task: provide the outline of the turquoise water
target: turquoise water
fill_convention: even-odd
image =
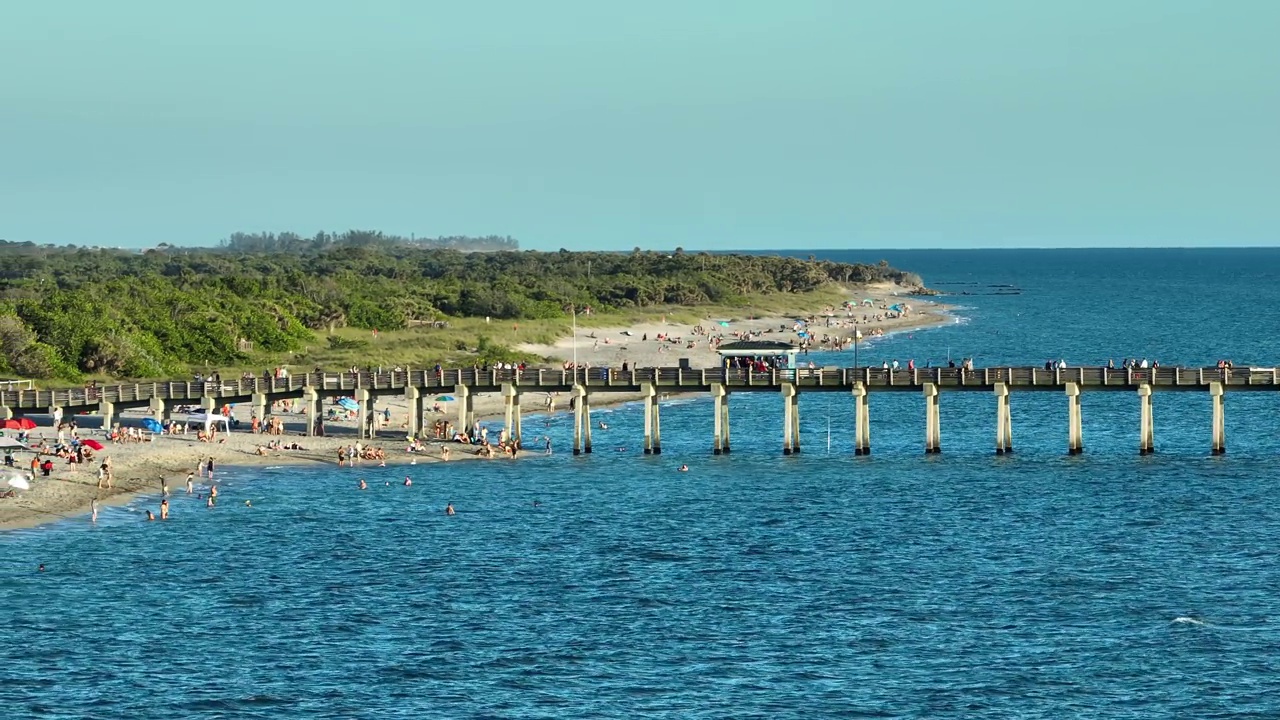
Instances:
[[[277,468],[229,471],[217,509],[179,495],[169,523],[144,522],[154,497],[104,511],[96,528],[81,520],[0,535],[0,596],[7,613],[0,658],[0,704],[4,717],[353,717],[926,717],[930,718],[1275,717],[1280,713],[1277,470],[1276,396],[1243,394],[1228,399],[1228,456],[1209,457],[1209,398],[1195,393],[1156,397],[1156,456],[1137,456],[1137,399],[1124,392],[1084,397],[1086,456],[1066,457],[1066,399],[1038,392],[1013,396],[1015,455],[994,457],[994,400],[981,393],[943,396],[943,455],[923,456],[923,403],[913,395],[872,396],[873,456],[853,458],[850,398],[812,394],[802,397],[803,455],[783,458],[778,397],[733,396],[734,454],[712,457],[710,402],[681,399],[663,406],[663,456],[640,454],[641,412],[630,405],[602,412],[592,456],[568,455],[568,417],[531,419],[525,431],[550,434],[558,453],[506,461],[359,470]],[[1140,251],[1089,259],[1088,254],[957,253],[954,257],[887,257],[948,289],[1017,283],[1023,295],[965,295],[959,325],[896,336],[864,348],[866,360],[975,356],[983,362],[1094,362],[1136,354],[1173,362],[1276,362],[1271,335],[1280,254],[1270,251]],[[1252,284],[1247,303],[1227,303],[1214,289]],[[848,354],[814,359],[848,365]]]

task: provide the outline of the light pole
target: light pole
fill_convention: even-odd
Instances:
[[[858,355],[858,351],[859,341],[862,336],[860,329],[855,329],[854,339],[855,343],[855,371],[859,366]]]

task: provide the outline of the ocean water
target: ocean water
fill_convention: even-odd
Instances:
[[[506,461],[348,470],[283,468],[229,471],[216,509],[180,494],[168,523],[144,521],[156,497],[105,510],[96,527],[81,519],[0,535],[0,597],[7,615],[0,647],[0,713],[3,717],[136,718],[723,718],[901,717],[905,718],[1280,717],[1280,538],[1278,396],[1241,393],[1227,400],[1228,456],[1209,457],[1209,400],[1201,394],[1159,393],[1155,401],[1157,455],[1137,456],[1137,399],[1124,392],[1084,397],[1085,456],[1066,457],[1066,400],[1053,392],[1013,396],[1014,456],[994,457],[994,400],[981,393],[943,395],[943,455],[923,456],[923,405],[915,395],[872,395],[872,457],[852,457],[850,397],[812,393],[802,397],[803,454],[782,458],[779,399],[743,393],[732,397],[733,454],[712,457],[710,401],[675,401],[664,406],[662,456],[641,454],[642,413],[631,405],[599,411],[593,455],[571,457],[567,415],[529,419],[525,432],[550,435],[556,453]],[[848,252],[840,258],[891,261],[958,295],[957,323],[866,344],[863,361],[973,357],[982,364],[1094,363],[1134,356],[1195,365],[1217,360],[1273,365],[1280,251],[1143,251]],[[813,358],[821,364],[852,364],[850,352]]]

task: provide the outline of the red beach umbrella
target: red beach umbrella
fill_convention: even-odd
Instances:
[[[38,426],[34,421],[25,417],[16,419],[21,429],[28,430],[34,429]]]
[[[95,440],[91,439],[85,439],[81,440],[81,444],[85,446],[93,449],[97,451],[103,450],[103,445],[99,442]]]
[[[18,420],[10,418],[3,422],[3,429],[8,430],[21,430],[22,426]]]

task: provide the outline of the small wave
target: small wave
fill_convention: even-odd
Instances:
[[[1203,620],[1192,616],[1180,616],[1171,620],[1172,624],[1187,624],[1199,626],[1208,626],[1209,624]]]

